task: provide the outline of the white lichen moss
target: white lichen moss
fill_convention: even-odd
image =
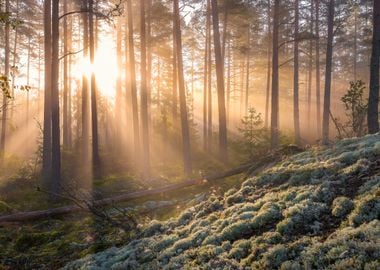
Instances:
[[[380,157],[380,134],[342,140],[330,148],[317,147],[290,157],[276,166],[246,180],[239,189],[231,189],[222,198],[213,196],[184,211],[178,218],[164,222],[152,221],[142,232],[141,237],[120,248],[112,248],[67,264],[65,269],[380,269],[380,177],[370,170]],[[357,179],[363,173],[363,178]]]

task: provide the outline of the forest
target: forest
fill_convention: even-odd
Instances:
[[[288,270],[309,269],[380,269],[380,148],[379,115],[380,71],[380,0],[27,0],[0,0],[0,270],[27,269],[276,269]]]

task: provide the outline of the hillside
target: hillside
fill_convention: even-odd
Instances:
[[[225,193],[224,197],[209,196],[208,199],[180,214],[178,218],[163,222],[153,221],[142,232],[142,236],[121,248],[112,248],[100,253],[66,264],[66,269],[248,269],[380,269],[380,134],[357,139],[349,139],[341,141],[329,148],[313,148],[308,151],[295,155],[268,169],[257,176],[253,176],[244,182],[239,189],[232,189]]]

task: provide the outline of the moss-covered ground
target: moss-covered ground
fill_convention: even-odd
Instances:
[[[222,195],[210,192],[206,198],[197,204],[182,211],[177,217],[162,221],[152,220],[137,238],[119,247],[115,246],[104,251],[96,253],[66,264],[65,269],[380,269],[380,135],[372,135],[367,137],[343,140],[328,148],[317,147],[305,152],[292,156],[259,174],[248,179],[238,188],[230,189]]]

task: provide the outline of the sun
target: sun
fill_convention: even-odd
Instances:
[[[77,74],[77,79],[80,79],[84,74],[89,80],[93,72],[95,74],[97,89],[101,95],[109,99],[113,100],[115,96],[116,81],[120,75],[117,64],[117,57],[114,44],[107,38],[99,40],[98,47],[95,56],[94,62],[92,65],[89,58],[84,58],[80,59],[78,64],[74,68],[74,74]]]

